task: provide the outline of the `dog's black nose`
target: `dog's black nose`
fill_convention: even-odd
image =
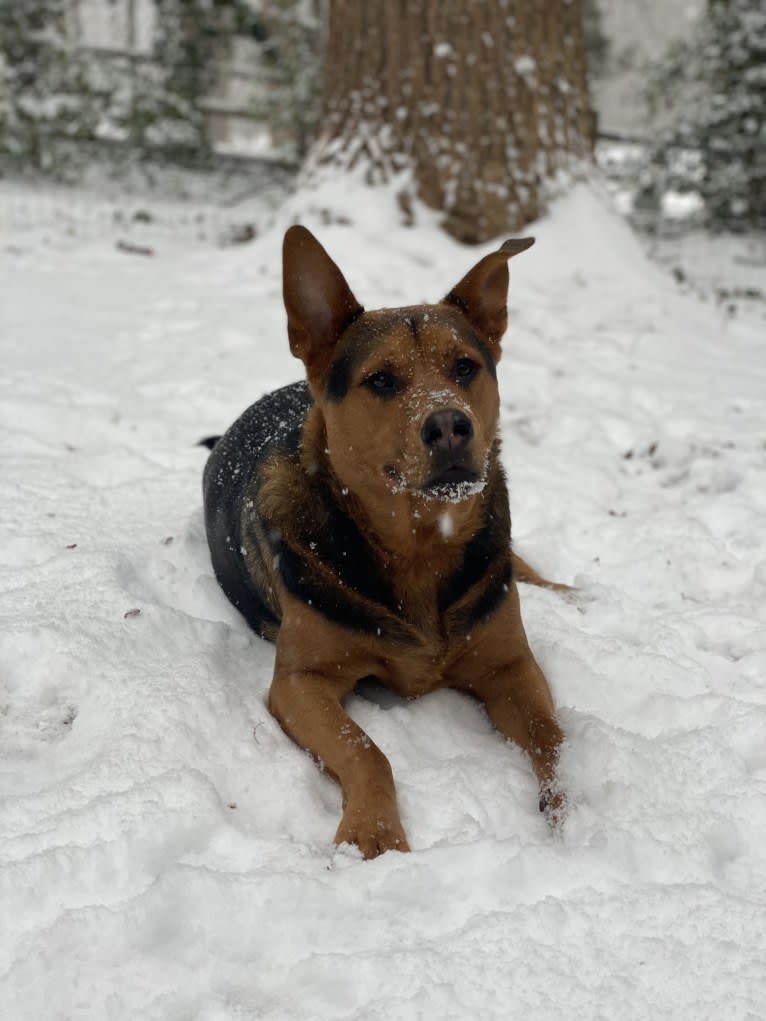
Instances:
[[[421,430],[421,434],[423,441],[428,448],[434,452],[447,453],[456,453],[464,449],[469,443],[473,435],[473,427],[469,418],[461,411],[451,408],[431,413],[426,419]]]

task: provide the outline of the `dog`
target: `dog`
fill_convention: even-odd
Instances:
[[[540,807],[557,826],[566,804],[555,774],[563,737],[547,682],[529,647],[520,615],[518,581],[554,587],[511,551],[511,519],[498,435],[499,399],[496,368],[507,323],[508,260],[533,245],[534,238],[510,240],[478,262],[439,303],[365,312],[336,264],[308,229],[295,225],[286,232],[283,249],[283,290],[291,352],[304,363],[307,378],[262,397],[218,440],[202,441],[212,448],[203,478],[206,531],[215,573],[225,593],[259,636],[276,643],[276,661],[267,705],[283,729],[341,784],[344,810],[334,840],[357,845],[365,859],[410,848],[399,814],[392,771],[386,756],[344,710],[342,701],[362,679],[374,678],[409,699],[449,686],[481,700],[496,728],[526,751],[538,779]]]

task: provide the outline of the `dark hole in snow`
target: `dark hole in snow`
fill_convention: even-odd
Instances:
[[[387,710],[405,704],[406,700],[384,685],[373,676],[369,676],[361,679],[354,688],[354,694],[367,701],[376,704],[382,709]]]

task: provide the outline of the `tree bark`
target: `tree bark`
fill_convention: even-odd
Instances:
[[[371,183],[388,179],[400,170],[410,170],[416,195],[428,205],[445,212],[445,228],[461,241],[478,242],[521,226],[541,213],[541,184],[577,159],[591,156],[593,125],[587,94],[581,0],[388,0],[330,0],[322,111],[317,152],[320,160],[352,167],[364,161]]]

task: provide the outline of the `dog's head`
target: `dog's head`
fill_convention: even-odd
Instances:
[[[366,312],[355,298],[340,270],[309,231],[296,225],[286,232],[283,255],[283,285],[291,352],[304,362],[311,391],[324,416],[330,459],[340,481],[354,491],[397,490],[432,499],[459,499],[481,489],[498,426],[499,402],[496,375],[501,339],[507,324],[508,259],[534,244],[532,238],[506,241],[500,250],[482,258],[439,303]]]

